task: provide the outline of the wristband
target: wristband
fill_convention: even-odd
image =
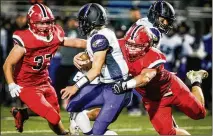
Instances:
[[[132,79],[126,82],[127,89],[132,89],[136,87],[136,80],[134,79]]]
[[[90,82],[87,76],[84,76],[78,80],[75,85],[78,89],[82,88],[90,83]]]

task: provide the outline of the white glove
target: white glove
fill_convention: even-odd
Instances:
[[[8,86],[10,94],[12,98],[17,97],[18,97],[20,92],[21,92],[21,89],[24,88],[14,83],[10,83]]]

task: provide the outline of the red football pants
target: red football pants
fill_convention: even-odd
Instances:
[[[24,87],[21,89],[20,98],[31,110],[40,116],[46,118],[50,123],[54,124],[58,124],[59,120],[60,122],[60,118],[59,114],[60,110],[56,93],[53,87],[49,84],[44,84],[39,86],[33,87],[35,86],[29,87]]]
[[[204,106],[198,101],[190,91],[188,87],[177,77],[174,75],[172,75],[171,86],[170,90],[173,94],[170,96],[164,97],[159,101],[151,101],[143,98],[143,102],[148,113],[152,124],[156,131],[161,135],[175,135],[176,133],[173,123],[172,116],[172,108],[171,106],[173,105],[179,108],[179,110],[186,114],[189,117],[196,120],[197,119],[201,119],[205,117],[206,113]]]

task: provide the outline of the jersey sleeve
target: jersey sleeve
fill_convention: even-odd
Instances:
[[[58,38],[61,43],[62,44],[63,44],[65,36],[65,33],[63,29],[60,25],[56,25],[57,30],[57,34]]]
[[[147,68],[158,68],[160,66],[165,64],[166,62],[166,58],[161,52],[156,49],[152,49],[151,53],[150,51],[149,53],[149,57],[150,55],[149,60],[151,61],[148,61],[148,65]]]
[[[159,45],[161,37],[161,33],[160,32],[157,28],[153,27],[150,28],[150,29],[153,35],[154,48],[155,47],[157,47]]]
[[[13,34],[13,37],[12,35],[14,45],[18,45],[22,47],[26,47],[25,46],[24,42],[19,31],[15,31]]]
[[[97,34],[93,36],[91,40],[91,48],[94,53],[98,51],[102,51],[107,49],[108,47],[109,49],[109,42],[107,38],[105,38],[107,37],[101,34]]]

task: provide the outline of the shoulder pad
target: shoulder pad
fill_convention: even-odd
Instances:
[[[13,38],[14,43],[20,45],[21,47],[25,47],[24,41],[22,36],[24,35],[23,32],[24,31],[15,31],[13,34],[12,38]]]
[[[55,25],[56,30],[58,37],[58,38],[62,43],[63,39],[64,41],[65,33],[63,29],[60,25]]]
[[[91,47],[93,51],[94,52],[104,50],[108,48],[109,46],[109,41],[108,40],[104,35],[100,34],[96,34],[92,37],[91,42]]]
[[[155,48],[151,48],[149,52],[148,51],[146,55],[148,55],[149,63],[148,68],[154,68],[162,64],[166,63],[166,58],[159,50]]]

